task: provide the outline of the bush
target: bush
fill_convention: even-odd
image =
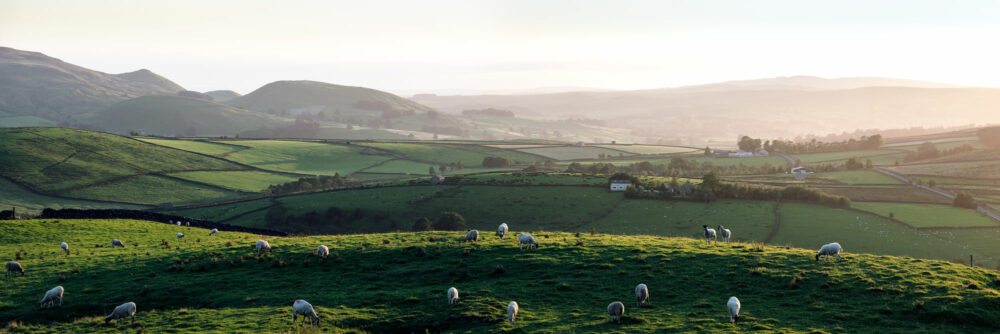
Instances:
[[[482,166],[488,168],[497,168],[510,167],[513,163],[511,159],[502,157],[486,156],[482,162]]]
[[[412,227],[412,231],[417,232],[423,231],[427,231],[431,230],[432,226],[432,225],[431,221],[427,218],[425,217],[421,217],[415,221]]]
[[[466,223],[464,218],[459,214],[455,212],[442,212],[437,221],[433,225],[434,230],[450,231],[463,231],[467,229]]]
[[[971,209],[975,209],[979,206],[974,200],[971,194],[964,191],[960,191],[957,195],[953,202],[953,206],[963,208]]]

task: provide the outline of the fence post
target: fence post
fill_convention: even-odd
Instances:
[[[969,266],[972,267],[973,265],[973,256],[971,253],[969,257],[970,258],[969,262]]]

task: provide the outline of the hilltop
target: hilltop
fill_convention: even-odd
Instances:
[[[145,69],[133,72],[115,75],[92,70],[64,62],[58,59],[36,52],[23,51],[0,46],[0,111],[23,116],[33,116],[53,121],[70,121],[79,115],[106,107],[117,102],[145,95],[172,95],[184,89],[175,83]]]
[[[412,113],[426,113],[433,109],[386,92],[362,87],[345,86],[313,81],[302,81],[279,81],[267,84],[250,93],[231,100],[230,104],[243,108],[260,112],[279,114],[289,114],[293,115],[303,112],[320,112],[324,111],[334,114],[339,112],[342,117],[360,116],[368,116],[381,117],[383,112],[390,111],[395,111],[401,114]]]
[[[390,332],[459,331],[482,332],[645,332],[664,331],[735,332],[749,330],[784,332],[853,332],[870,330],[874,326],[910,332],[983,332],[999,326],[996,272],[939,261],[848,253],[840,263],[814,262],[814,250],[737,243],[708,245],[694,239],[533,232],[542,247],[529,251],[518,250],[514,238],[501,240],[487,232],[479,243],[462,243],[463,231],[282,238],[223,231],[212,237],[203,229],[131,220],[36,220],[4,222],[0,227],[7,238],[0,249],[9,261],[18,253],[29,275],[8,280],[0,296],[0,318],[10,320],[6,329],[27,332],[118,332],[122,327],[154,333],[175,330],[206,332],[292,332],[290,305],[294,299],[306,299],[317,308],[325,331]],[[136,324],[104,328],[102,319],[113,307],[128,300],[138,303]],[[37,310],[42,293],[57,284],[66,287],[66,300],[62,308]],[[625,301],[626,317],[623,324],[610,324],[605,312],[608,302]],[[733,294],[742,300],[741,324],[730,325],[724,303]],[[641,309],[635,308],[633,289],[640,281],[650,286],[651,304]],[[503,322],[505,304],[514,299],[521,305],[516,326]],[[258,258],[251,247],[256,239],[269,240],[273,252]],[[457,286],[463,298],[457,306],[446,305],[445,290]],[[323,260],[311,254],[320,243],[330,247],[331,257]],[[65,257],[58,248],[61,241],[69,242],[72,255]],[[125,241],[126,248],[108,248],[111,237]],[[179,231],[186,235],[182,241],[173,236]],[[523,231],[512,225],[512,234]]]

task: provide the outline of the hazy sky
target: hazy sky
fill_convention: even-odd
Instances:
[[[552,86],[577,86],[622,89],[655,88],[729,80],[804,74],[828,77],[861,76],[898,77],[979,86],[1000,86],[1000,2],[996,1],[590,1],[370,1],[150,1],[86,1],[0,0],[0,45],[39,52],[93,69],[116,74],[146,67],[192,90],[233,89],[243,94],[274,80],[308,79],[408,93],[444,89],[521,89]]]

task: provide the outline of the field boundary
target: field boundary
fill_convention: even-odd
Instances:
[[[80,201],[86,201],[109,204],[115,204],[128,205],[142,207],[147,207],[147,209],[155,208],[156,207],[151,205],[145,204],[138,204],[126,202],[111,201],[105,200],[76,198],[64,196],[57,194],[51,194],[40,192],[18,181],[4,176],[0,176],[0,177],[22,188],[27,191],[37,195],[51,197],[60,199]]]
[[[775,220],[769,232],[765,237],[762,243],[766,244],[770,242],[778,232],[780,228],[781,217],[780,212],[780,206],[781,202],[776,200],[772,210],[775,217]]]

